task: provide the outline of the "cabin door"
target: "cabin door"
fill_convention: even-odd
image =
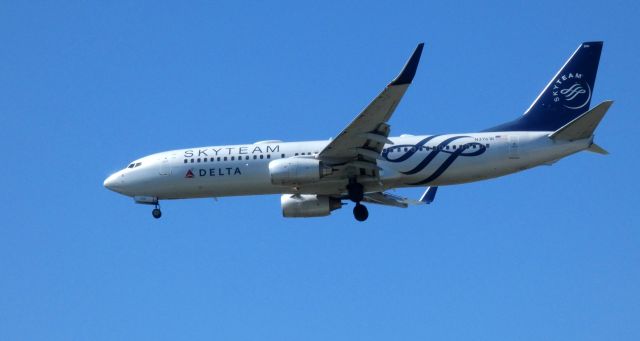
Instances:
[[[168,157],[164,157],[161,161],[159,173],[161,175],[166,176],[171,174],[171,170]]]
[[[520,158],[519,145],[519,136],[516,136],[512,135],[508,137],[508,144],[509,142],[508,151],[508,155],[510,159],[518,159]]]

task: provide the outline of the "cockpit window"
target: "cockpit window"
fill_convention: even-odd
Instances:
[[[134,163],[131,163],[130,166],[129,164],[127,168],[133,168],[134,167]]]
[[[137,162],[139,163],[136,163],[134,167],[139,167],[141,164],[141,162]]]

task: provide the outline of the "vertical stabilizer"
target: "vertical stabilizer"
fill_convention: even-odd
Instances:
[[[604,42],[586,42],[581,44],[550,81],[523,115],[519,119],[485,130],[489,131],[554,131],[558,129],[579,116],[589,110],[594,89],[596,76],[602,48]]]

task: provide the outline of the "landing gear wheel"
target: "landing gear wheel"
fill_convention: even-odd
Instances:
[[[160,209],[158,208],[154,208],[152,211],[152,215],[154,218],[159,219],[162,215],[162,213]]]
[[[353,210],[353,213],[356,220],[361,222],[365,221],[368,217],[368,209],[363,205],[359,203],[357,203]]]

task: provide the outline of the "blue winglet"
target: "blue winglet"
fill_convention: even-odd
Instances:
[[[421,55],[425,43],[419,43],[417,47],[405,65],[403,69],[397,77],[389,84],[390,86],[397,85],[410,84],[415,76]]]
[[[434,187],[428,187],[420,199],[420,201],[425,203],[428,204],[432,203],[434,201],[435,197],[438,187],[436,186]]]

